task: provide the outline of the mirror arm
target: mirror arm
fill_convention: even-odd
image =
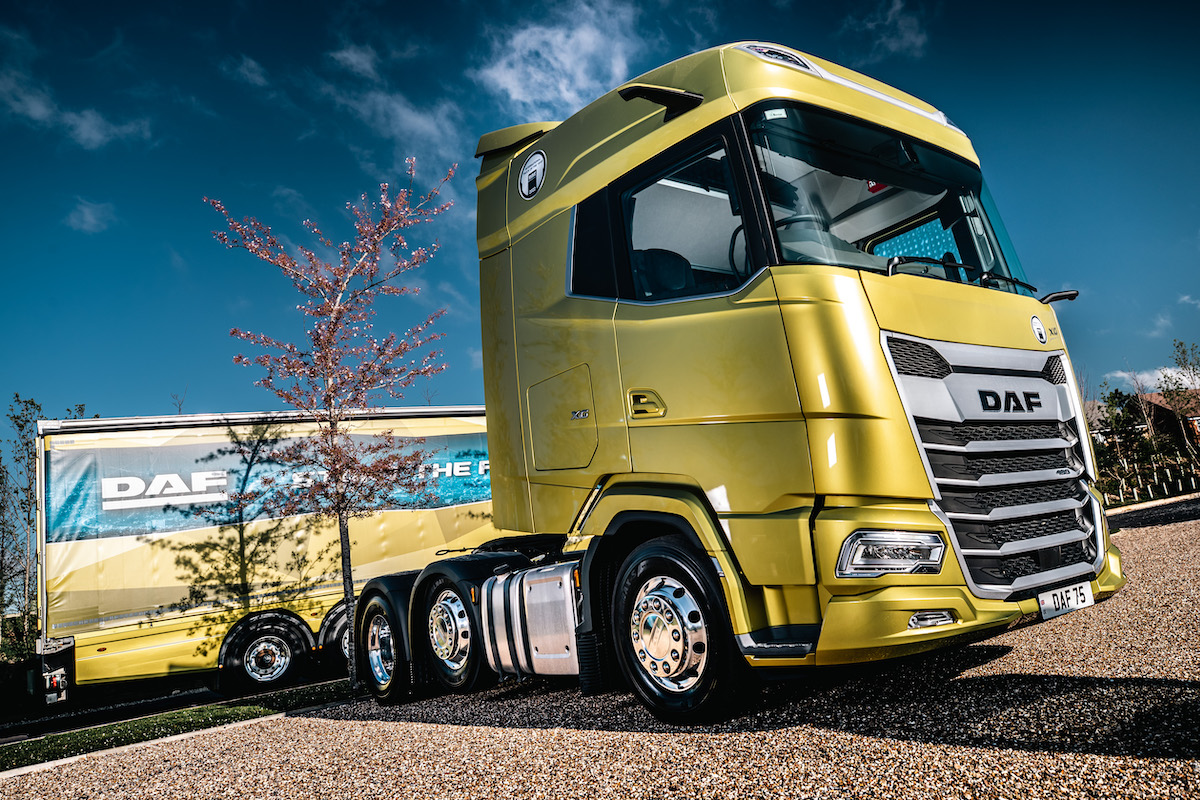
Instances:
[[[1063,290],[1050,293],[1040,298],[1040,302],[1047,305],[1054,302],[1061,300],[1073,301],[1077,298],[1079,294],[1078,290],[1069,289],[1071,290]]]

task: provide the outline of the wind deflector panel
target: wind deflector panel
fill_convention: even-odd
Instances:
[[[634,99],[644,99],[666,108],[664,122],[669,121],[699,106],[703,101],[703,95],[679,89],[642,84],[632,84],[618,90],[619,96],[627,102]]]

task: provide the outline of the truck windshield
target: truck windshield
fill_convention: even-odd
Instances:
[[[759,171],[774,223],[774,231],[783,263],[833,265],[892,274],[909,273],[1029,295],[1024,276],[976,166],[914,138],[822,110],[784,101],[767,101],[745,112]]]

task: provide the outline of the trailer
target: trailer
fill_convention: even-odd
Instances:
[[[70,686],[206,672],[231,689],[266,689],[287,682],[322,659],[345,665],[348,615],[344,602],[336,525],[319,523],[308,515],[272,516],[268,495],[305,481],[307,470],[281,461],[280,452],[289,442],[312,433],[315,424],[298,413],[240,413],[116,419],[41,421],[37,430],[39,505],[37,518],[39,651],[47,702],[65,700]],[[354,437],[391,432],[398,447],[421,451],[426,491],[419,494],[396,492],[373,515],[351,521],[353,576],[356,588],[377,576],[423,566],[445,550],[474,547],[498,537],[491,523],[489,468],[484,414],[481,406],[380,410],[355,414],[350,422]]]
[[[688,723],[730,713],[760,678],[794,676],[808,668],[884,659],[991,636],[1014,626],[1094,606],[1127,582],[1095,488],[1096,468],[1075,377],[1052,303],[1075,298],[1073,290],[1037,297],[1017,258],[966,135],[933,106],[863,75],[779,44],[740,42],[690,55],[621,85],[562,122],[535,122],[486,134],[479,142],[478,221],[485,393],[496,538],[477,549],[368,581],[355,608],[356,659],[380,702],[401,701],[416,689],[457,692],[529,675],[577,675],[585,694],[624,686],[661,719]]]

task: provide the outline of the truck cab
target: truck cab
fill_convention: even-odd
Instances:
[[[728,712],[755,676],[893,657],[999,633],[1014,625],[1092,606],[1125,585],[1119,552],[1108,537],[1082,405],[1052,302],[1075,297],[1072,291],[1037,297],[1005,232],[968,137],[933,106],[853,71],[780,45],[746,41],[696,53],[633,79],[561,122],[530,123],[486,134],[479,143],[478,220],[486,413],[496,542],[365,589],[357,620],[372,690],[385,702],[401,697],[408,674],[455,692],[475,687],[490,676],[579,675],[584,693],[625,684],[662,720],[692,722]]]

